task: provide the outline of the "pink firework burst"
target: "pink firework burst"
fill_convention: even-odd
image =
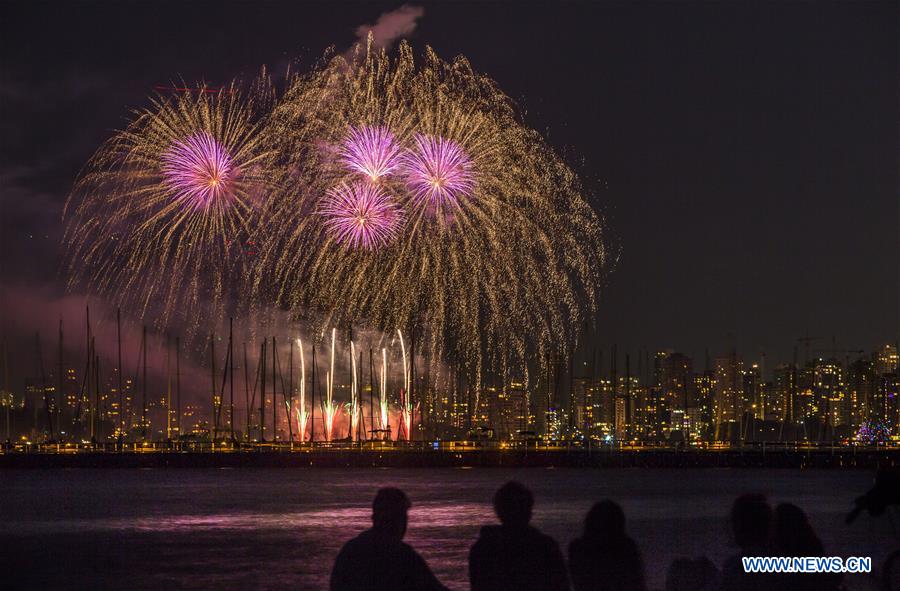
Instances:
[[[404,166],[407,185],[415,202],[438,206],[447,203],[458,207],[460,200],[470,196],[475,186],[472,162],[467,153],[456,143],[441,137],[417,134],[415,138],[415,147],[407,153],[404,159]]]
[[[329,191],[319,212],[326,217],[325,224],[337,241],[349,247],[357,248],[374,249],[385,245],[398,235],[402,219],[401,212],[387,194],[379,186],[366,182],[359,182],[350,184],[342,184]]]
[[[174,191],[176,199],[198,208],[207,208],[214,203],[230,196],[237,171],[230,154],[213,136],[206,132],[199,132],[181,141],[177,141],[162,155],[162,170],[165,182]]]
[[[395,140],[393,135],[386,127],[376,126],[364,126],[359,128],[351,127],[347,136],[342,144],[340,152],[340,159],[347,168],[366,176],[373,182],[377,182],[382,178],[397,172],[401,162],[401,151]]]

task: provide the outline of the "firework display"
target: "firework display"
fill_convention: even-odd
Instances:
[[[406,154],[404,168],[407,183],[413,199],[420,204],[438,207],[448,204],[459,206],[460,200],[469,196],[475,187],[471,161],[463,149],[452,141],[439,137],[431,137],[416,133],[415,140],[415,148]]]
[[[366,126],[359,128],[350,128],[346,137],[341,146],[341,161],[349,170],[358,172],[372,182],[377,182],[381,179],[397,172],[399,167],[402,153],[391,132],[386,127],[375,127]]]
[[[217,92],[190,92],[156,99],[98,151],[77,184],[65,208],[67,253],[73,286],[86,285],[142,317],[158,318],[158,324],[214,322],[229,313],[287,310],[321,335],[327,328],[360,326],[389,335],[401,329],[412,347],[403,350],[404,374],[402,426],[408,438],[414,413],[409,368],[418,358],[455,367],[478,391],[485,370],[517,366],[528,383],[529,364],[540,363],[550,351],[568,351],[597,307],[600,274],[606,263],[601,221],[584,196],[577,176],[525,122],[513,102],[488,78],[475,72],[465,58],[444,62],[429,47],[419,61],[405,42],[393,53],[376,49],[370,39],[349,57],[333,57],[310,70],[289,76],[278,98],[265,81],[244,92],[238,83]],[[327,439],[334,437],[334,422],[343,409],[334,399],[334,332],[322,408],[308,408],[302,389],[299,408],[292,409],[302,439],[312,410],[321,410]],[[381,429],[388,429],[385,354],[383,349],[378,394]],[[354,359],[350,422],[361,403]],[[242,245],[256,243],[252,258]]]
[[[457,367],[478,384],[485,369],[507,366],[523,368],[527,382],[528,360],[541,360],[550,349],[568,350],[597,305],[599,277],[606,261],[600,220],[585,199],[577,177],[523,121],[513,102],[489,79],[474,72],[464,57],[446,63],[428,49],[418,62],[407,44],[392,54],[362,45],[351,58],[337,57],[290,79],[271,116],[266,130],[271,147],[279,154],[276,190],[269,194],[263,216],[265,227],[280,228],[262,248],[251,300],[274,303],[308,319],[313,312],[320,327],[362,325],[387,333],[401,329],[415,341],[415,354]],[[382,222],[377,212],[361,215],[364,194],[391,208],[390,221]]]
[[[65,208],[67,261],[73,287],[84,285],[139,315],[157,318],[160,324],[219,313],[225,300],[247,292],[242,278],[250,273],[240,247],[251,235],[256,201],[270,190],[266,164],[272,154],[261,133],[266,92],[259,89],[245,96],[236,83],[213,94],[203,88],[174,97],[156,97],[149,108],[137,111],[132,123],[102,146],[77,182]]]
[[[330,190],[323,201],[320,212],[326,219],[325,223],[331,232],[335,240],[352,248],[359,247],[370,249],[385,245],[396,237],[401,220],[401,216],[391,199],[376,185],[365,182],[348,185],[343,184]]]
[[[172,201],[181,202],[186,209],[192,207],[206,210],[217,205],[227,207],[228,203],[223,203],[235,194],[235,177],[238,172],[231,157],[222,145],[209,133],[203,131],[190,136],[182,141],[177,141],[161,156],[164,181],[170,188]]]

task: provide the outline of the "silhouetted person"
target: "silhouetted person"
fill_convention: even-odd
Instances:
[[[673,561],[667,572],[665,591],[715,591],[719,586],[719,571],[711,561],[705,557],[695,559],[680,558]]]
[[[533,497],[529,490],[517,482],[508,482],[495,492],[493,501],[495,511],[502,525],[482,527],[479,538],[469,552],[469,573],[472,591],[563,591],[569,588],[563,556],[556,542],[529,524],[532,515]]]
[[[878,471],[873,488],[855,501],[856,507],[845,519],[848,524],[853,522],[863,510],[868,511],[871,516],[876,517],[884,514],[888,507],[900,505],[900,468],[883,468]]]
[[[776,506],[774,521],[774,554],[778,556],[799,557],[824,555],[822,543],[811,526],[805,513],[795,505],[787,503]],[[815,591],[813,590],[832,591],[840,588],[841,574],[827,573],[814,574],[800,573],[781,573],[776,575],[777,582],[775,586],[778,590]]]
[[[405,493],[395,488],[383,488],[378,491],[373,502],[372,527],[346,543],[338,554],[331,574],[330,591],[448,591],[437,580],[421,556],[402,540],[406,532],[408,520],[408,511],[411,505]]]
[[[881,591],[900,591],[900,550],[896,550],[888,556],[883,567],[881,587]]]
[[[737,498],[732,506],[730,517],[734,539],[739,549],[739,553],[727,559],[723,566],[722,591],[770,591],[769,587],[775,579],[770,574],[744,573],[742,557],[773,555],[770,539],[772,524],[773,512],[765,497],[757,494],[746,494]]]
[[[637,544],[625,534],[625,517],[622,508],[616,503],[610,500],[605,500],[595,504],[588,513],[585,522],[583,535],[572,541],[569,547],[569,566],[574,589],[578,591],[642,591],[646,589],[642,560]]]
[[[900,468],[892,467],[880,469],[876,475],[874,487],[855,501],[856,507],[846,518],[846,523],[851,524],[862,511],[866,511],[873,517],[884,515],[888,508],[900,505]],[[881,590],[886,591],[900,591],[900,550],[895,550],[887,558],[882,571],[882,583]]]

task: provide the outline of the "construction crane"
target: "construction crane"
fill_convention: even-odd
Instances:
[[[844,353],[846,357],[850,354],[862,355],[865,351],[862,349],[845,349],[832,348],[828,349],[815,349],[814,352],[817,353],[829,353],[833,354],[838,353]]]
[[[812,337],[807,334],[807,336],[798,338],[796,339],[797,343],[805,343],[805,362],[809,362],[810,358],[810,346],[813,341],[820,340],[825,337]],[[796,364],[796,358],[795,361]]]

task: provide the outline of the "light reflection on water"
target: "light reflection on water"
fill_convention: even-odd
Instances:
[[[870,487],[872,475],[864,472],[761,470],[501,470],[250,469],[244,470],[126,470],[6,471],[0,474],[0,550],[25,588],[50,587],[123,588],[139,589],[216,587],[222,589],[326,589],[332,560],[342,543],[368,526],[372,494],[383,485],[403,488],[414,502],[407,539],[428,561],[439,577],[453,589],[467,589],[466,558],[481,525],[494,522],[489,500],[497,486],[514,477],[535,490],[535,523],[565,546],[578,533],[583,516],[594,500],[610,497],[623,503],[631,532],[643,550],[651,585],[662,588],[666,566],[677,556],[707,555],[719,564],[732,551],[725,516],[735,495],[750,491],[766,493],[774,502],[791,501],[806,509],[830,552],[837,555],[872,555],[877,564],[896,543],[888,523],[864,517],[851,528],[842,521],[854,498]]]
[[[367,507],[335,507],[318,510],[283,513],[264,513],[252,512],[199,515],[186,514],[114,519],[67,519],[63,521],[18,520],[14,518],[4,524],[6,535],[46,535],[57,533],[99,532],[107,530],[125,532],[169,532],[180,533],[223,530],[282,530],[295,531],[301,528],[327,528],[337,522],[362,530],[370,524],[371,510]],[[489,508],[482,504],[455,504],[451,507],[427,503],[414,508],[409,515],[417,529],[437,528],[460,524],[479,525],[490,519],[492,514]]]

